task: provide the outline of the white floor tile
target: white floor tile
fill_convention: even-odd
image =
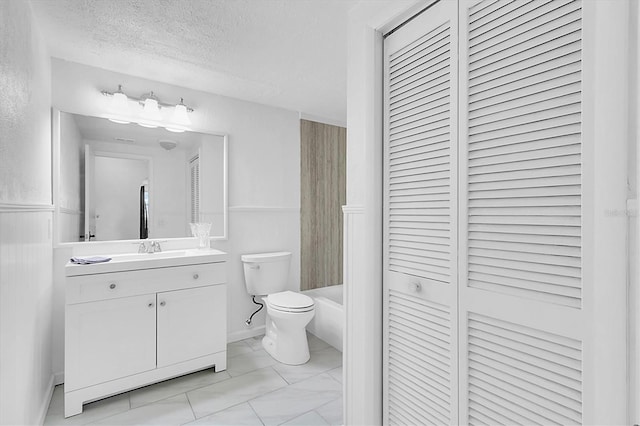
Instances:
[[[265,425],[274,425],[283,423],[334,400],[341,397],[341,385],[327,374],[322,374],[294,384],[249,401],[250,404],[258,415]]]
[[[209,416],[204,417],[188,424],[189,425],[251,425],[262,426],[263,424],[248,403],[242,403]]]
[[[311,411],[282,424],[288,426],[325,426],[329,424],[318,414],[314,411]]]
[[[290,384],[299,382],[321,373],[326,372],[342,365],[342,354],[331,346],[310,353],[311,357],[307,363],[300,365],[287,365],[279,363],[273,365],[273,368]]]
[[[180,395],[130,410],[102,420],[93,424],[114,426],[119,425],[180,425],[194,420],[194,416],[187,398],[185,394]]]
[[[55,388],[46,417],[45,416],[44,425],[77,425],[86,424],[112,416],[130,409],[129,394],[122,394],[84,405],[82,413],[65,419],[64,416],[64,387],[60,385]]]
[[[319,350],[325,349],[332,346],[327,343],[314,335],[308,332],[307,333],[309,348],[310,352],[313,352]]]
[[[208,369],[145,387],[130,392],[131,408],[136,408],[154,402],[158,401],[202,387],[225,380],[231,377],[226,371],[215,373],[212,369]]]
[[[227,344],[227,358],[231,358],[237,355],[253,351],[253,348],[244,340],[240,341],[234,342]]]
[[[277,373],[270,367],[261,369],[208,386],[187,393],[196,417],[199,418],[225,409],[281,388],[287,385],[287,382]]]
[[[243,340],[246,344],[247,344],[254,350],[262,350],[263,348],[262,344],[262,340],[264,337],[264,335],[259,335],[261,336],[257,336]]]
[[[276,364],[278,362],[270,356],[265,350],[261,349],[247,353],[243,353],[228,359],[227,366],[227,371],[232,377],[237,376],[262,368]]]
[[[333,401],[320,407],[315,410],[327,423],[333,426],[339,425],[343,425],[343,398],[341,397]]]
[[[331,370],[327,373],[330,375],[336,380],[341,383],[343,383],[343,367],[341,366],[339,367]]]

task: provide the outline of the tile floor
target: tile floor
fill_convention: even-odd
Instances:
[[[262,349],[260,336],[228,344],[228,370],[216,373],[211,370],[206,370],[145,387],[85,405],[82,414],[65,419],[63,415],[63,385],[56,386],[44,424],[49,425],[81,425],[86,424],[109,425],[184,425],[342,425],[342,354],[323,341],[309,334],[311,358],[307,364],[300,366],[292,366],[281,364],[274,360]]]

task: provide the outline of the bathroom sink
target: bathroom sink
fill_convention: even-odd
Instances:
[[[102,257],[110,257],[112,261],[85,265],[79,265],[68,262],[66,266],[66,275],[71,276],[114,272],[132,270],[157,268],[226,261],[227,257],[226,253],[219,250],[211,249],[186,249],[182,250],[174,250],[151,253],[132,253],[109,255],[102,255]]]

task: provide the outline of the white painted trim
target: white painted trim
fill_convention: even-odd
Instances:
[[[261,212],[300,212],[300,207],[275,206],[232,206],[227,209],[231,212],[252,212],[256,213]]]
[[[54,378],[54,386],[59,385],[64,383],[64,371],[60,371],[58,372],[53,374]]]
[[[264,335],[265,333],[265,325],[261,325],[263,326],[254,327],[245,330],[233,332],[228,334],[227,339],[227,343],[230,343],[240,341],[249,338]]]
[[[84,213],[79,210],[61,207],[58,209],[59,213],[63,214],[80,215]]]
[[[364,212],[364,206],[358,205],[343,205],[342,208],[343,214],[363,214]]]
[[[55,386],[56,385],[53,373],[50,377],[49,382],[47,386],[48,387],[48,391],[46,395],[41,402],[40,405],[39,412],[38,410],[37,424],[42,425],[44,423],[53,394]]]
[[[0,213],[12,213],[35,212],[54,212],[54,206],[49,204],[45,204],[13,203],[6,203],[0,202]]]
[[[354,369],[352,365],[352,359],[349,355],[353,349],[353,345],[357,344],[354,337],[355,332],[352,328],[353,324],[350,318],[353,312],[353,307],[355,298],[352,290],[357,270],[354,266],[357,262],[359,252],[354,244],[357,240],[354,223],[355,218],[361,218],[365,209],[361,206],[343,206],[343,225],[344,229],[343,234],[343,260],[344,306],[343,351],[343,405],[344,409],[343,418],[346,425],[347,416],[350,412],[353,406],[353,394],[350,390],[354,383],[356,386],[360,383],[358,375],[354,373]]]
[[[583,81],[583,149],[582,156],[583,214],[582,225],[583,303],[582,310],[586,333],[582,340],[583,362],[582,388],[583,396],[583,423],[588,424],[629,424],[629,405],[626,397],[629,387],[627,329],[628,323],[627,270],[626,266],[628,229],[625,216],[627,193],[627,142],[629,138],[628,113],[629,87],[628,62],[630,1],[602,2],[582,2],[583,39],[582,43]]]
[[[228,135],[225,133],[223,141],[223,156],[224,154],[223,163],[223,210],[224,214],[223,217],[224,221],[223,226],[223,235],[220,237],[216,237],[216,240],[223,241],[228,240],[229,236],[229,207],[228,203],[229,195],[229,183],[228,172],[229,168],[228,157]]]
[[[630,142],[635,144],[635,181],[631,184],[635,191],[635,206],[627,206],[627,213],[629,217],[629,258],[627,263],[629,268],[629,357],[630,379],[628,400],[630,424],[640,424],[640,265],[640,218],[638,214],[638,201],[640,189],[640,81],[637,74],[640,69],[640,55],[637,51],[640,47],[640,5],[636,2],[631,2],[631,18],[632,28],[635,32],[630,43],[632,55],[630,60],[634,62],[630,66],[632,82],[635,86],[635,93],[631,92],[630,111],[636,115],[630,117],[630,123],[636,123],[629,128],[634,136],[629,138]]]
[[[326,124],[346,128],[347,124],[345,121],[327,118],[314,115],[301,112],[300,111],[299,116],[300,120],[306,120]]]
[[[386,37],[390,31],[394,30],[398,26],[403,24],[410,19],[419,14],[427,8],[432,6],[440,0],[421,0],[401,13],[397,15],[381,25],[379,25],[376,29]]]

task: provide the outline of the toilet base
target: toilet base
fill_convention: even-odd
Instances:
[[[287,353],[280,353],[283,351],[278,351],[276,343],[266,335],[262,340],[262,344],[265,350],[278,362],[289,365],[299,365],[304,364],[310,360],[310,354],[308,348],[308,343],[305,334],[304,339],[304,346],[307,351],[296,351],[295,355],[292,351],[287,351]]]
[[[310,358],[306,329],[303,327],[296,330],[289,329],[286,333],[279,333],[276,326],[271,318],[267,318],[266,331],[265,337],[262,340],[262,344],[267,353],[280,363],[291,365],[298,365],[305,364]]]

